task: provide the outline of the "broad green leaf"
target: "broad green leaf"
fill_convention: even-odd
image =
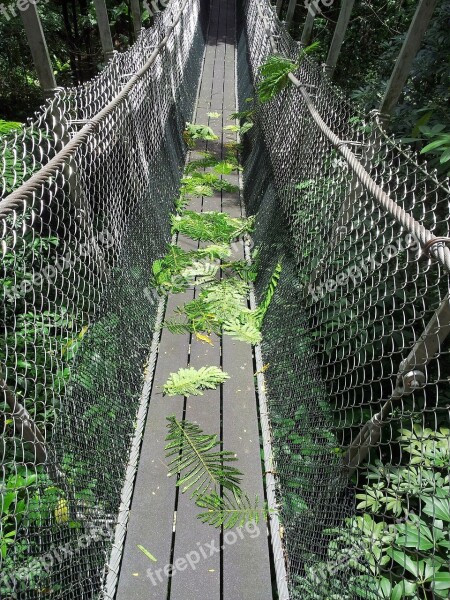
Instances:
[[[406,570],[412,574],[416,577],[420,576],[419,575],[419,563],[413,560],[406,554],[398,550],[392,548],[388,548],[386,552],[391,558]]]
[[[432,517],[443,521],[450,522],[450,499],[440,498],[424,498],[425,507],[422,509],[424,513]]]
[[[422,154],[428,152],[429,152],[449,142],[448,141],[447,139],[440,138],[442,139],[435,140],[423,148],[420,153]]]
[[[430,580],[432,585],[433,589],[439,590],[443,590],[450,589],[450,572],[439,572],[435,573],[432,579]]]
[[[414,595],[417,589],[417,584],[414,582],[412,582],[405,580],[396,584],[391,593],[390,600],[400,600],[406,597]]]

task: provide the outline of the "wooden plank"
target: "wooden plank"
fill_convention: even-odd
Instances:
[[[342,0],[341,8],[331,44],[329,50],[326,62],[325,70],[329,77],[332,77],[337,63],[344,39],[349,22],[354,3],[354,0]]]
[[[289,1],[286,18],[286,28],[289,30],[291,27],[294,14],[297,3],[297,0],[289,0]]]
[[[233,340],[228,336],[224,336],[222,341],[223,369],[231,376],[224,387],[223,402],[223,437],[224,447],[237,453],[239,461],[237,466],[244,474],[242,486],[251,499],[257,496],[262,504],[264,496],[257,409],[257,402],[253,377],[253,356],[251,346],[243,342]],[[223,571],[223,600],[234,600],[236,588],[240,591],[240,597],[250,600],[271,600],[272,596],[267,525],[264,521],[259,523],[252,533],[239,536],[235,544],[224,544]],[[222,209],[234,217],[241,217],[241,205],[238,194],[224,196]],[[236,260],[244,258],[243,243],[234,244],[232,258]],[[238,176],[231,176],[230,181],[234,183]]]
[[[168,469],[165,457],[166,417],[174,413],[178,419],[182,418],[184,402],[182,398],[167,398],[162,396],[161,387],[167,380],[171,372],[187,365],[188,358],[189,336],[174,336],[164,329],[161,339],[154,382],[142,447],[138,473],[132,503],[116,600],[159,600],[166,597],[167,585],[167,575],[158,571],[170,563],[176,490],[174,478],[167,478]],[[190,292],[169,297],[167,307],[166,318],[172,315],[177,305],[192,298],[194,293]],[[153,563],[136,547],[139,543],[157,558],[157,563]]]
[[[223,368],[230,376],[223,389],[223,445],[227,450],[236,451],[239,461],[236,466],[243,472],[242,486],[250,498],[259,497],[261,504],[264,500],[263,479],[261,462],[256,392],[253,377],[253,355],[251,346],[243,342],[233,340],[228,336],[222,336],[222,360]],[[223,600],[235,600],[240,597],[249,600],[272,600],[272,592],[267,525],[264,521],[256,527],[242,530],[235,540],[235,530],[224,534],[223,563]],[[233,55],[233,66],[227,67],[225,77],[229,85],[225,85],[224,119],[228,122],[231,113],[236,111],[234,57],[235,49],[234,44],[226,52]],[[233,217],[241,217],[242,211],[240,195],[236,194],[223,194],[222,209]],[[243,242],[233,245],[232,259],[244,259]],[[228,15],[229,30],[234,37],[234,14],[230,11]],[[239,185],[239,175],[235,172],[226,179],[235,185]]]
[[[133,23],[134,34],[136,40],[139,36],[141,31],[142,26],[141,9],[140,4],[140,0],[130,0],[130,5]]]
[[[28,43],[41,87],[47,93],[52,93],[57,86],[53,71],[50,57],[38,10],[35,4],[30,2],[26,10],[21,10],[20,12]]]
[[[175,568],[178,560],[183,570],[174,569],[172,577],[170,595],[171,600],[197,600],[202,597],[212,600],[221,600],[221,569],[220,530],[216,530],[200,522],[197,517],[200,510],[188,493],[180,493],[178,499],[176,527],[175,531],[174,562]],[[216,73],[217,43],[219,33],[220,13],[218,2],[214,2],[212,7],[209,43],[214,44],[214,50],[206,53],[198,106],[196,116],[196,123],[209,123],[219,136],[220,133],[207,114],[213,109],[211,100]],[[196,423],[208,434],[216,433],[220,437],[221,415],[221,388],[214,390],[207,390],[201,397],[191,397],[187,399],[185,417],[187,421]],[[190,349],[190,366],[197,368],[204,366],[220,366],[221,356],[221,344],[218,336],[213,336],[214,347],[200,342],[193,336]],[[220,194],[210,198],[196,199],[190,202],[189,209],[198,211],[207,210],[217,210],[220,205]],[[209,142],[203,145],[204,150],[214,151],[216,145]],[[186,564],[186,558],[191,561]]]
[[[380,107],[380,114],[385,122],[388,120],[399,99],[407,80],[414,60],[419,50],[436,5],[437,0],[420,0],[409,29],[406,39],[405,39],[386,89],[385,94]]]
[[[200,511],[188,492],[179,495],[177,514],[174,556],[174,565],[180,559],[191,557],[191,562],[187,568],[180,571],[176,570],[172,580],[170,600],[197,600],[202,597],[211,600],[220,600],[221,593],[220,578],[220,531],[200,522],[196,516]],[[187,398],[185,420],[199,424],[206,434],[220,434],[220,412],[221,404],[220,389],[205,391],[203,396]],[[197,368],[204,366],[220,366],[220,339],[213,336],[214,347],[193,339],[191,343],[190,366]],[[211,548],[216,549],[211,556]]]
[[[94,4],[95,8],[102,48],[106,63],[113,57],[114,51],[111,32],[105,0],[94,0]]]
[[[307,15],[304,26],[301,39],[301,45],[308,46],[310,43],[313,27],[314,26],[315,12],[312,4],[308,4],[308,10]]]

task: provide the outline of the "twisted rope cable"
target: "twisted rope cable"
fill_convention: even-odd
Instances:
[[[341,140],[323,120],[306,88],[293,74],[289,72],[288,76],[290,80],[299,90],[310,114],[314,121],[321,131],[344,158],[363,186],[374,198],[383,209],[395,218],[397,222],[415,236],[422,246],[429,246],[429,253],[450,273],[450,249],[439,244],[439,239],[394,201],[373,179],[355,155],[347,145],[345,141]],[[261,8],[261,1],[257,5],[258,14],[262,20],[274,54],[280,54],[277,43],[268,25],[267,19]]]
[[[51,177],[56,175],[61,168],[69,161],[79,146],[83,144],[88,138],[105,120],[128,96],[132,90],[153,64],[161,51],[167,44],[187,5],[190,0],[183,0],[179,11],[171,24],[167,29],[166,35],[156,47],[143,67],[135,74],[129,80],[120,92],[101,110],[84,125],[64,147],[43,167],[4,199],[0,201],[0,218],[4,218],[25,203],[29,195],[33,193]]]

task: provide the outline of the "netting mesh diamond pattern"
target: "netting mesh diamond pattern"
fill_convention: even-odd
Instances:
[[[450,578],[448,564],[449,508],[449,393],[448,340],[429,335],[425,351],[418,341],[436,311],[444,305],[438,325],[448,324],[448,275],[440,264],[421,255],[420,242],[373,198],[310,115],[298,88],[291,85],[268,103],[258,105],[244,150],[246,179],[244,193],[248,212],[257,216],[255,244],[261,248],[260,261],[265,275],[256,283],[260,298],[278,260],[284,265],[279,285],[264,324],[263,353],[268,366],[265,373],[279,488],[279,500],[291,598],[313,599],[396,598],[447,598]],[[374,116],[365,117],[334,88],[318,66],[305,58],[296,74],[311,96],[320,116],[337,136],[348,143],[375,182],[399,205],[436,236],[449,236],[448,182],[440,183],[382,132]],[[243,8],[238,67],[240,105],[244,111],[260,77],[259,68],[272,53],[268,32],[273,35],[280,53],[296,62],[301,48],[287,34],[267,0],[248,0]],[[397,395],[381,429],[381,436],[354,472],[344,469],[346,448],[363,444],[357,436],[397,389],[399,369],[414,347],[416,363],[410,361],[408,370],[420,369],[417,391]],[[420,351],[427,359],[419,361]]]
[[[298,89],[291,85],[272,101],[256,107],[253,128],[243,137],[246,212],[256,215],[255,245],[260,248],[256,294],[261,299],[278,262],[282,264],[281,277],[265,320],[262,348],[278,483],[278,498],[291,598],[308,599],[447,598],[450,582],[448,563],[450,509],[448,412],[449,408],[448,276],[441,262],[424,257],[418,241],[393,213],[380,206],[312,118]],[[165,47],[123,100],[112,108],[60,166],[12,203],[10,194],[56,156],[119,93],[164,38],[183,2],[175,0],[127,54],[117,55],[101,75],[82,88],[62,90],[24,130],[5,142],[1,152],[2,334],[0,349],[0,443],[2,462],[0,538],[0,598],[12,599],[108,597],[104,585],[139,404],[145,363],[154,330],[158,299],[148,287],[151,262],[163,254],[170,234],[168,216],[176,196],[185,155],[182,132],[192,113],[203,51],[208,3],[189,0]],[[382,132],[375,118],[362,115],[323,75],[319,66],[305,59],[296,75],[306,87],[327,126],[351,147],[371,177],[397,204],[435,235],[449,237],[448,182],[440,183]],[[241,108],[252,95],[262,65],[271,52],[268,26],[282,54],[296,60],[300,50],[275,17],[268,0],[247,0],[240,8],[238,83]],[[366,448],[360,434],[369,423],[374,436]],[[379,429],[373,418],[393,399]],[[363,454],[349,469],[347,448]],[[437,318],[439,335],[428,325]]]
[[[158,299],[148,288],[151,263],[163,254],[170,237],[169,215],[176,197],[185,156],[182,133],[193,112],[203,52],[205,17],[199,18],[200,2],[189,0],[177,25],[158,57],[122,102],[116,105],[97,128],[83,140],[66,163],[13,206],[0,203],[2,258],[2,303],[0,359],[1,369],[0,434],[2,497],[0,528],[0,598],[96,598],[102,592],[130,449],[135,430],[146,357],[152,340]],[[175,0],[128,52],[118,55],[96,79],[81,88],[61,90],[32,123],[6,143],[0,155],[4,198],[55,156],[88,121],[113,100],[133,75],[142,68],[173,23],[183,3]]]

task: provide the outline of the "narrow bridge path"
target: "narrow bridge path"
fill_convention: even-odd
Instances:
[[[272,600],[268,536],[265,522],[256,529],[242,530],[240,534],[223,532],[201,523],[197,518],[198,509],[187,493],[183,495],[177,490],[175,477],[169,477],[165,456],[166,416],[172,414],[198,424],[207,433],[217,433],[223,441],[224,449],[236,451],[239,460],[238,467],[244,474],[243,487],[250,497],[264,498],[252,350],[249,345],[227,337],[214,339],[214,347],[187,336],[174,335],[164,330],[161,338],[149,410],[129,522],[116,600]],[[237,111],[235,88],[236,30],[235,0],[213,0],[211,9],[209,29],[195,122],[210,125],[219,137],[218,142],[208,143],[207,149],[221,157],[225,155],[224,144],[233,140],[234,133],[224,132],[222,127],[236,123],[229,116]],[[205,392],[204,396],[186,399],[162,397],[161,389],[170,373],[188,365],[197,368],[210,365],[220,366],[231,378],[219,389]],[[199,211],[221,210],[235,217],[243,214],[239,194],[218,193],[212,197],[193,200],[188,209]],[[169,297],[165,317],[170,318],[177,306],[194,298],[194,290]],[[198,243],[180,236],[177,243],[184,249],[193,249]],[[138,549],[138,544],[147,549],[158,560],[154,563]],[[242,243],[234,248],[234,259],[243,258],[243,247]],[[237,184],[239,175],[227,177],[230,182]],[[208,112],[221,115],[211,117]],[[193,152],[190,159],[198,158]]]

